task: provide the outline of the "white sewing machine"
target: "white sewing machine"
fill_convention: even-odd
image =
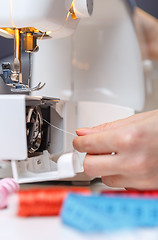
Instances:
[[[74,134],[77,127],[92,126],[132,115],[135,110],[141,111],[144,104],[144,83],[139,50],[132,19],[132,13],[127,3],[123,0],[94,0],[94,7],[93,0],[11,0],[4,1],[0,0],[1,11],[0,22],[2,36],[15,38],[14,68],[12,70],[9,63],[4,63],[2,67],[3,71],[2,78],[0,85],[5,90],[14,92],[14,95],[0,95],[0,110],[1,114],[0,123],[0,158],[1,162],[0,177],[8,176],[8,161],[4,164],[5,160],[11,160],[11,171],[19,183],[64,179],[87,180],[88,178],[82,174],[83,170],[82,164],[83,158],[77,153],[73,151],[72,145],[73,135],[65,134],[57,128]],[[38,50],[37,42],[39,38],[40,51],[33,56],[33,69],[29,71],[28,84],[23,84],[21,69],[21,40],[23,36],[25,49],[30,55]],[[30,96],[18,94],[30,92]],[[36,97],[36,94],[47,97]],[[34,90],[41,90],[37,94]],[[79,22],[80,17],[84,19]],[[30,86],[31,71],[32,77]]]

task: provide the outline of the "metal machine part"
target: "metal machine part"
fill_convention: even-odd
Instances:
[[[31,53],[36,52],[38,51],[37,40],[39,38],[48,38],[49,36],[45,33],[40,32],[37,30],[33,28],[28,28],[16,29],[18,28],[12,29],[8,29],[4,28],[3,30],[7,32],[9,34],[13,35],[14,41],[14,67],[12,68],[10,63],[8,62],[6,63],[2,63],[2,70],[3,74],[0,74],[0,75],[5,83],[7,85],[10,87],[12,92],[19,93],[27,93],[38,90],[42,89],[45,85],[45,83],[43,84],[39,83],[34,87],[30,88],[31,68]],[[28,84],[26,85],[23,83],[21,67],[21,43],[23,38],[24,38],[24,42],[25,52],[29,52],[29,71]]]
[[[41,110],[39,106],[34,106],[36,107],[27,107],[26,112],[26,120],[27,130],[26,128],[27,134],[27,141],[28,151],[29,153],[33,153],[37,151],[40,147],[42,139],[42,128],[43,122]]]
[[[26,128],[27,144],[28,156],[31,157],[35,155],[41,154],[43,151],[48,150],[50,139],[50,124],[49,126],[50,118],[50,111],[51,106],[54,109],[56,105],[59,101],[59,99],[49,98],[44,97],[40,99],[42,100],[34,101],[29,101],[31,100],[26,101]]]
[[[66,34],[68,35],[72,34],[78,23],[78,18],[83,18],[91,16],[93,9],[93,0],[68,0],[70,1],[61,0],[56,3],[56,1],[44,1],[46,0],[37,1],[37,3],[31,4],[32,8],[29,7],[29,14],[27,11],[27,7],[30,6],[28,1],[23,1],[23,4],[19,0],[15,2],[9,1],[9,3],[3,3],[4,8],[4,12],[9,13],[5,11],[9,7],[10,13],[9,18],[4,15],[3,17],[0,17],[0,26],[5,26],[0,29],[0,34],[5,37],[14,38],[14,66],[12,71],[10,66],[9,71],[5,72],[4,66],[2,66],[3,73],[2,78],[6,85],[9,85],[12,89],[12,91],[18,93],[29,92],[39,90],[44,87],[45,84],[38,83],[36,87],[32,88],[30,86],[30,72],[27,85],[24,84],[22,79],[21,62],[21,48],[23,38],[24,40],[24,47],[26,52],[31,53],[37,52],[39,48],[37,45],[37,39],[49,38],[59,34],[60,38],[65,36]],[[30,69],[31,67],[31,61],[29,61]],[[50,15],[51,8],[53,13]],[[35,27],[29,27],[33,25]],[[29,15],[32,17],[30,19]],[[47,7],[47,10],[44,8]]]
[[[41,82],[39,83],[34,87],[30,88],[29,86],[30,80],[30,76],[28,80],[28,85],[23,84],[22,79],[22,73],[21,73],[16,70],[17,71],[13,71],[10,63],[9,62],[5,62],[3,63],[2,64],[2,68],[3,74],[0,74],[0,76],[3,80],[5,84],[11,88],[11,92],[18,93],[28,93],[34,91],[36,91],[41,89],[45,86],[45,82],[43,85]],[[18,64],[19,66],[17,59],[15,59],[14,64],[15,66],[16,64],[16,69],[18,69]],[[17,65],[16,63],[17,61]],[[21,80],[21,84],[20,82]]]

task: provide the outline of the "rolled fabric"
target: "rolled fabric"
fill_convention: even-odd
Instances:
[[[20,189],[19,185],[14,179],[10,178],[7,178],[0,180],[0,209],[6,208],[7,206],[7,201],[9,196],[14,193],[19,191],[19,187]]]
[[[12,215],[16,215],[22,217],[44,216],[57,216],[59,215],[64,201],[69,193],[77,193],[86,195],[90,195],[90,192],[89,188],[85,187],[53,187],[49,188],[39,188],[22,190],[15,194],[10,198],[9,205],[10,210],[12,214]]]
[[[64,203],[61,213],[61,218],[63,223],[80,231],[85,233],[104,232],[133,229],[144,227],[158,227],[158,198],[146,197],[137,197],[123,196],[119,195],[117,196],[103,195],[81,196],[73,194],[69,194],[67,198]]]

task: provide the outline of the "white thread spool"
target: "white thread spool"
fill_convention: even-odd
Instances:
[[[75,14],[77,18],[86,18],[91,16],[93,12],[93,0],[74,0],[74,6],[73,4]]]

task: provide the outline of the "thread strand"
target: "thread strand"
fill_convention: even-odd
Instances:
[[[77,135],[72,133],[68,131],[62,130],[64,129],[59,128],[52,124],[47,121],[48,120],[43,119],[44,123],[45,122],[52,127],[66,134],[68,134],[76,137]]]

